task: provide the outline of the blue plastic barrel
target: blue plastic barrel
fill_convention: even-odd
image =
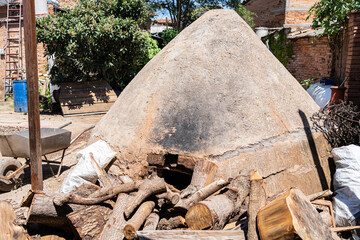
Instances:
[[[27,92],[27,84],[25,79],[20,79],[22,80],[14,80],[13,83],[14,104],[14,108],[15,112],[22,112],[27,113],[28,111]]]

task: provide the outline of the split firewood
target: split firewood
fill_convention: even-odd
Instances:
[[[180,200],[180,194],[178,193],[173,192],[168,188],[170,187],[166,186],[166,190],[168,190],[164,193],[162,193],[155,196],[159,199],[162,198],[163,198],[170,202],[174,205],[176,205]]]
[[[177,205],[175,205],[175,207],[187,210],[192,206],[197,203],[205,199],[219,190],[225,186],[229,184],[229,180],[225,181],[227,180],[220,179],[220,180],[214,182],[199,190],[192,195],[187,199],[181,199]]]
[[[126,207],[127,204],[131,198],[132,197],[126,194],[122,193],[120,194],[119,194],[112,213],[109,218],[109,219],[106,223],[101,234],[100,235],[99,240],[110,240],[123,239],[124,235],[123,234],[123,230],[126,223],[126,221],[124,217],[124,211]]]
[[[266,202],[266,194],[265,190],[264,181],[258,173],[259,172],[255,172],[251,177],[250,186],[250,197],[249,201],[248,218],[248,228],[247,239],[252,240],[258,240],[259,238],[258,234],[257,233],[257,226],[256,221],[257,215],[260,209],[265,206]]]
[[[260,210],[257,216],[258,229],[262,240],[279,239],[335,239],[329,227],[324,222],[314,207],[303,193],[297,189],[292,189],[278,197]],[[250,205],[251,203],[251,196],[250,198]]]
[[[24,240],[28,239],[24,230],[23,227],[17,226],[14,222],[16,218],[14,210],[11,204],[7,202],[3,201],[0,201],[0,214],[1,218],[0,225],[0,239],[9,239]]]
[[[234,231],[215,231],[209,230],[211,231],[202,230],[204,231],[190,230],[175,230],[169,231],[165,230],[147,231],[142,230],[137,232],[139,240],[160,239],[166,239],[189,240],[210,240],[208,239],[215,240],[230,240],[228,239],[237,240],[246,240],[244,232],[240,230]]]
[[[144,224],[143,230],[156,230],[160,219],[160,217],[158,213],[157,213],[154,212],[150,214],[147,218]]]
[[[317,199],[310,202],[318,209],[319,207],[322,211],[320,214],[323,220],[331,227],[336,227],[335,221],[335,217],[333,211],[333,206],[331,201],[319,199]],[[309,200],[309,197],[308,198]]]
[[[345,227],[337,227],[329,228],[334,232],[346,232],[350,231],[359,230],[360,228],[360,226],[347,226]]]
[[[57,194],[35,194],[32,201],[27,219],[27,223],[36,223],[48,225],[48,226],[61,227],[67,222],[66,215],[74,211],[78,211],[84,209],[88,207],[87,205],[67,204],[60,206],[56,206],[53,201]]]
[[[98,163],[95,159],[92,152],[89,153],[89,154],[92,161],[92,164],[94,168],[96,173],[97,173],[99,182],[102,187],[111,187],[112,185],[111,181],[109,177],[105,171],[100,167]]]
[[[157,230],[170,230],[186,226],[185,219],[184,217],[180,216],[172,216],[168,218],[164,218],[160,219]]]
[[[330,190],[326,190],[321,192],[320,192],[309,195],[306,197],[310,200],[308,201],[315,201],[313,200],[324,198],[329,197],[333,195],[333,192]]]
[[[181,198],[184,198],[190,195],[190,196],[199,190],[203,188],[213,182],[215,178],[217,172],[218,166],[213,162],[206,160],[198,160],[195,164],[191,181],[190,185],[181,193]]]
[[[145,179],[140,185],[131,202],[129,202],[127,208],[126,208],[124,213],[126,217],[127,218],[131,217],[130,216],[137,207],[147,198],[153,195],[155,195],[161,193],[166,192],[166,185],[164,179],[157,177],[150,179]]]
[[[124,228],[123,232],[126,239],[131,240],[137,238],[137,236],[136,232],[141,226],[153,210],[156,204],[152,201],[148,201],[143,203],[142,203],[131,219],[127,222]]]
[[[85,240],[98,239],[99,235],[105,224],[107,222],[112,211],[110,208],[103,206],[96,205],[68,214],[67,218],[74,228],[78,234],[80,238]]]
[[[225,225],[231,220],[236,221],[245,211],[241,211],[243,202],[247,197],[249,193],[250,189],[250,176],[253,171],[248,170],[241,175],[231,180],[229,185],[219,194],[211,196],[200,202],[191,207],[188,211],[185,217],[186,223],[191,229],[196,230],[200,230],[208,228],[218,230],[223,229]]]

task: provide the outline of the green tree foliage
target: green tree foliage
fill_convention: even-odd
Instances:
[[[348,14],[350,10],[356,10],[360,9],[360,0],[321,0],[313,5],[310,11],[309,19],[313,15],[313,23],[312,27],[315,29],[322,28],[325,32],[321,35],[325,35],[336,38],[345,26],[345,22],[347,18],[347,14]]]
[[[162,40],[161,46],[160,47],[162,48],[166,46],[169,42],[179,34],[179,31],[175,29],[171,28],[167,28],[169,29],[166,29],[158,34],[158,35]]]
[[[178,0],[174,1],[166,0],[148,0],[149,4],[154,11],[159,10],[165,13],[169,14],[175,28],[180,31],[201,16],[205,12],[209,10],[215,9],[228,8],[234,9],[250,26],[254,27],[254,23],[253,19],[256,15],[250,11],[245,8],[242,4],[242,0]]]
[[[254,19],[257,15],[249,10],[244,6],[241,4],[240,0],[228,0],[226,4],[229,7],[235,10],[244,20],[251,28],[254,28],[255,26]]]
[[[146,62],[150,60],[159,50],[155,41],[151,38],[149,34],[141,30],[139,26],[145,22],[148,16],[148,12],[142,0],[79,0],[78,4],[71,10],[64,13],[59,13],[54,16],[50,15],[37,20],[37,38],[39,42],[44,44],[47,55],[55,55],[55,64],[51,71],[51,79],[54,83],[69,81],[105,80],[113,84],[123,87],[130,81]]]

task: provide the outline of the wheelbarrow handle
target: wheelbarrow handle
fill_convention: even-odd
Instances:
[[[84,130],[80,133],[73,139],[71,140],[70,145],[74,143],[82,134],[89,130],[90,130],[96,126],[94,125],[91,126]]]
[[[73,123],[71,122],[69,122],[59,127],[59,129],[61,129]]]

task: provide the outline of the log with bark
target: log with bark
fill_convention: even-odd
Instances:
[[[178,204],[175,205],[175,207],[187,210],[194,205],[199,202],[205,199],[211,195],[215,193],[224,187],[229,184],[229,180],[225,180],[221,179],[214,182],[199,190],[189,197],[190,198],[185,199],[181,199]]]
[[[250,188],[249,208],[248,209],[248,227],[247,238],[250,240],[258,240],[259,238],[257,231],[257,226],[256,221],[257,215],[259,211],[266,203],[266,194],[265,190],[264,181],[261,177],[256,171],[251,177]]]
[[[123,239],[123,229],[126,223],[126,221],[124,215],[124,211],[130,199],[130,196],[124,193],[120,193],[117,198],[113,211],[110,216],[109,219],[106,223],[100,235],[99,240],[110,240]],[[126,176],[121,176],[120,179],[123,184],[133,183],[132,179]]]
[[[260,210],[257,216],[257,222],[260,235],[262,240],[279,239],[335,239],[329,227],[324,222],[314,207],[303,193],[297,189],[292,189],[279,196]]]
[[[230,181],[229,185],[219,194],[211,196],[204,200],[196,204],[190,208],[185,217],[186,223],[191,229],[195,230],[199,230],[208,228],[218,230],[222,229],[230,220],[235,221],[245,211],[241,211],[242,205],[244,201],[248,195],[250,190],[250,176],[253,171],[251,170],[247,170],[240,175]]]
[[[155,177],[151,179],[145,179],[140,185],[131,202],[129,202],[127,207],[124,212],[127,219],[128,218],[131,217],[130,216],[137,207],[147,198],[153,195],[159,194],[167,191],[166,184],[163,178]]]
[[[60,227],[64,226],[67,222],[66,215],[72,212],[77,211],[84,209],[88,207],[87,205],[67,204],[60,206],[55,205],[53,201],[54,197],[58,197],[58,194],[52,194],[46,193],[48,194],[35,194],[31,205],[29,210],[29,214],[27,220],[28,223],[37,223],[56,227]]]
[[[166,239],[189,240],[194,240],[192,239],[201,240],[230,240],[228,239],[237,240],[246,240],[244,232],[240,230],[234,231],[208,231],[202,230],[204,231],[196,230],[174,230],[170,231],[164,230],[158,230],[156,231],[138,231],[137,234],[139,240],[160,239]]]
[[[181,198],[184,198],[195,193],[197,191],[203,188],[213,182],[215,179],[218,167],[215,163],[207,160],[198,160],[195,164],[191,181],[190,185],[184,190],[183,190],[181,194]]]
[[[144,224],[143,230],[156,230],[160,219],[159,213],[155,212],[154,212],[150,214],[147,218]]]
[[[94,205],[78,211],[73,212],[67,215],[67,218],[74,228],[77,233],[81,239],[89,240],[94,239],[98,239],[99,235],[103,228],[106,222],[107,222],[112,211],[110,208],[104,206]]]
[[[184,217],[180,216],[170,216],[160,219],[157,229],[160,230],[171,230],[173,229],[185,227],[186,225]]]
[[[137,236],[136,232],[141,226],[145,221],[155,207],[155,203],[152,201],[149,201],[142,203],[131,219],[127,222],[124,228],[123,232],[126,239],[131,240],[137,238]]]

